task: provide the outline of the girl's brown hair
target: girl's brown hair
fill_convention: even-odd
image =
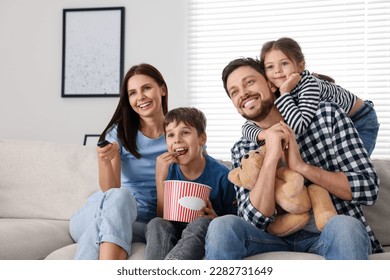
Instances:
[[[279,50],[283,52],[287,57],[293,61],[298,65],[300,62],[305,61],[304,55],[299,45],[296,41],[292,39],[287,37],[283,37],[275,41],[270,41],[263,44],[260,54],[260,58],[262,65],[263,66],[264,66],[264,62],[265,56],[269,51],[274,50]]]

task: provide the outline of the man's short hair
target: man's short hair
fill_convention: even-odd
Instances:
[[[248,58],[242,58],[236,59],[232,61],[223,69],[222,74],[222,79],[224,88],[230,99],[230,96],[227,87],[227,80],[230,74],[235,70],[240,67],[245,66],[249,66],[261,74],[265,77],[265,73],[263,68],[260,62],[260,60],[247,57]]]

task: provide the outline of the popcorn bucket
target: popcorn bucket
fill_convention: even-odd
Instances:
[[[210,194],[211,189],[209,186],[202,184],[193,182],[174,180],[165,180],[164,183],[164,209],[163,218],[167,220],[174,221],[185,222],[189,223],[198,217],[201,212],[201,208],[206,205],[206,202]]]

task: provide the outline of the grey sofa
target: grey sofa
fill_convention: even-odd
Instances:
[[[31,260],[35,259],[58,260],[72,260],[77,246],[69,235],[69,220],[72,214],[83,205],[88,197],[94,192],[99,190],[96,152],[95,147],[59,144],[37,141],[0,140],[0,260]],[[369,222],[385,249],[386,253],[370,255],[370,259],[390,259],[390,208],[387,203],[390,199],[390,160],[373,160],[381,180],[381,186],[378,200],[375,205],[364,209],[365,214]],[[322,259],[322,257],[314,254],[285,252],[274,252],[253,256],[247,259],[287,260],[292,259]],[[144,259],[145,244],[140,243],[132,243],[132,254],[128,259]]]

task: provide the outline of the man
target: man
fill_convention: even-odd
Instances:
[[[373,205],[376,199],[379,187],[379,181],[373,166],[351,121],[347,116],[336,104],[323,102],[319,105],[316,115],[308,128],[303,134],[296,137],[291,129],[284,123],[281,115],[274,104],[274,96],[268,87],[259,61],[248,58],[234,60],[224,68],[222,77],[225,89],[237,110],[243,117],[253,122],[266,131],[265,138],[267,145],[267,152],[255,186],[249,191],[240,186],[236,186],[238,205],[238,216],[226,216],[215,219],[210,224],[206,239],[206,259],[240,259],[260,253],[275,251],[286,251],[309,252],[321,255],[326,259],[367,259],[369,254],[384,251],[367,223],[360,205]],[[321,186],[328,190],[339,215],[333,217],[325,226],[322,232],[318,231],[312,218],[307,226],[298,232],[286,237],[277,237],[266,232],[267,226],[273,222],[275,214],[274,183],[277,164],[282,156],[290,168],[301,174],[307,181]],[[250,151],[258,148],[258,144],[242,138],[232,147],[232,160],[234,169],[239,166],[242,156]]]

